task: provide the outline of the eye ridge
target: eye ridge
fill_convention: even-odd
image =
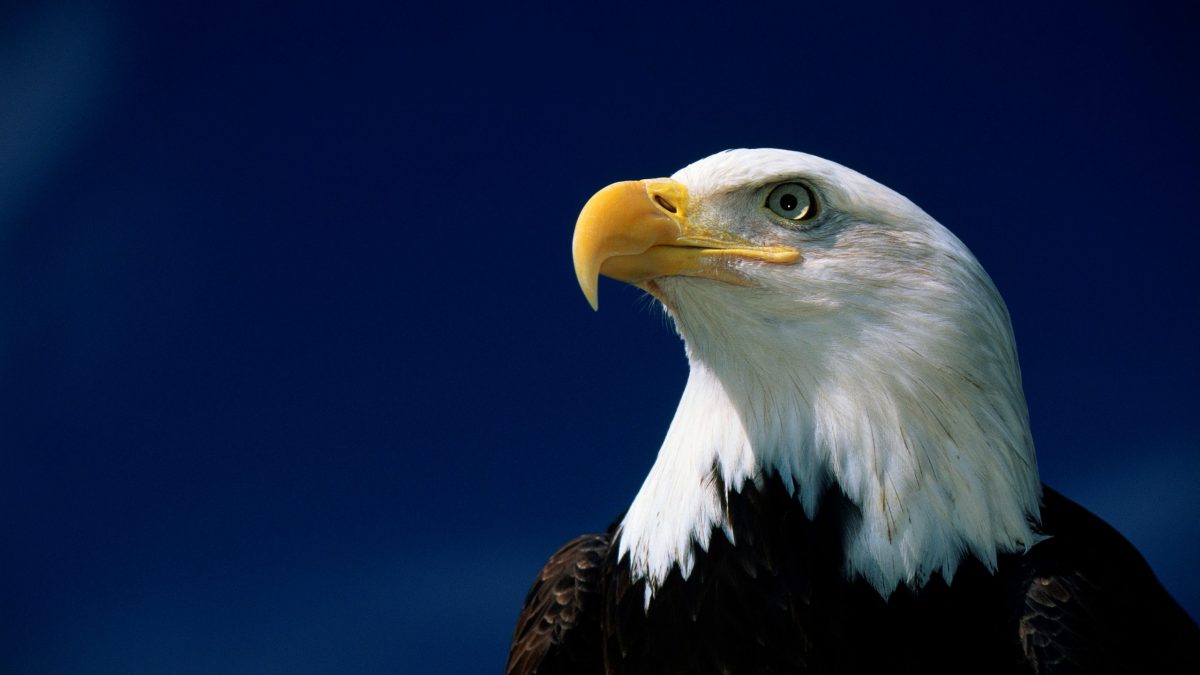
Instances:
[[[764,205],[776,215],[790,221],[800,221],[812,219],[816,212],[816,201],[811,189],[802,183],[790,182],[777,185],[770,191]]]

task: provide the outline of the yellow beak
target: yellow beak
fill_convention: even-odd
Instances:
[[[750,283],[730,263],[738,259],[790,265],[801,260],[800,252],[794,248],[778,246],[758,246],[723,232],[708,231],[694,226],[688,217],[688,192],[684,185],[669,179],[617,182],[597,192],[585,205],[578,218],[573,238],[573,258],[578,281],[593,310],[598,308],[598,276],[602,275],[639,286],[656,278],[676,275],[701,277],[742,285]]]

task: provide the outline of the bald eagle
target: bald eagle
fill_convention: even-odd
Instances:
[[[578,282],[594,308],[600,274],[640,287],[662,304],[684,341],[691,373],[656,460],[630,507],[604,532],[576,537],[552,556],[530,589],[510,649],[507,674],[615,673],[1100,672],[1200,672],[1200,629],[1162,587],[1140,555],[1113,528],[1040,482],[1007,308],[985,271],[958,239],[908,199],[858,173],[813,155],[770,149],[722,151],[666,178],[616,183],[593,195],[578,218],[572,247]]]

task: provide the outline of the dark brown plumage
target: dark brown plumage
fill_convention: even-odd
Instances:
[[[728,502],[736,546],[718,532],[686,581],[675,569],[644,610],[644,581],[631,583],[626,562],[617,560],[613,543],[620,529],[573,539],[550,559],[531,589],[517,625],[506,671],[510,675],[562,673],[858,673],[998,672],[1011,673],[1200,673],[1200,630],[1160,585],[1143,559],[1124,538],[1092,514],[1050,489],[1045,489],[1042,532],[1050,536],[1026,553],[1002,555],[994,575],[976,560],[966,560],[949,584],[937,576],[916,592],[903,587],[886,600],[863,581],[845,581],[839,551],[846,532],[856,526],[857,511],[836,488],[827,492],[816,520],[810,521],[777,479],[731,494]]]
[[[610,538],[609,534],[589,534],[572,539],[551,557],[530,589],[516,629],[516,636],[511,647],[506,671],[510,673],[541,673],[548,675],[560,673],[604,674],[603,661],[597,657],[602,650],[600,597],[605,559],[609,549]]]

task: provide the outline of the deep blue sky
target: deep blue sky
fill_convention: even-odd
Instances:
[[[574,217],[590,193],[615,180],[663,175],[724,147],[775,146],[816,153],[855,168],[907,195],[959,235],[991,271],[1013,314],[1044,480],[1109,519],[1138,546],[1193,615],[1200,615],[1200,456],[1196,194],[1200,183],[1196,51],[1192,17],[1144,2],[1121,5],[1002,2],[993,8],[806,4],[704,10],[671,3],[589,9],[443,6],[355,8],[343,3],[80,5],[0,12],[0,671],[19,673],[496,673],[526,588],[547,555],[573,534],[601,528],[632,499],[656,451],[687,375],[680,342],[635,290],[603,281],[601,313],[593,314],[575,285],[568,251]]]

